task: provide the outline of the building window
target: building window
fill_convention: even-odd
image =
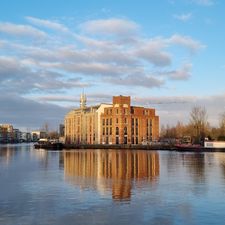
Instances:
[[[118,118],[116,118],[116,124],[118,124]]]
[[[124,137],[124,144],[127,144],[127,137]]]
[[[112,127],[110,127],[110,135],[112,135]]]
[[[135,108],[131,107],[131,112],[130,110],[131,114],[134,114],[134,109]]]
[[[150,118],[150,126],[152,126],[152,120]]]
[[[138,144],[138,137],[136,137],[136,144]]]
[[[134,118],[132,118],[132,126],[134,126]]]
[[[116,112],[117,116],[119,112],[118,108],[117,107]]]
[[[112,118],[110,118],[110,125],[112,125]]]
[[[108,135],[108,127],[106,127],[106,135]]]
[[[119,135],[119,129],[120,128],[116,127],[116,135]]]
[[[103,128],[103,135],[105,135],[105,128]]]
[[[134,134],[134,127],[132,127],[131,132],[133,136]]]
[[[138,135],[138,127],[136,127],[136,135]]]
[[[124,127],[124,135],[127,135],[127,127]]]
[[[108,119],[106,119],[106,125],[108,125]]]
[[[105,119],[102,120],[102,124],[104,127],[105,123]]]
[[[136,118],[136,126],[138,126],[138,118]]]
[[[119,144],[119,137],[116,137],[116,144]]]

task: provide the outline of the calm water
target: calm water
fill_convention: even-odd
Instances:
[[[168,225],[177,224],[197,225],[204,224],[225,224],[225,153],[184,153],[160,151],[152,152],[148,151],[104,150],[78,150],[58,152],[54,151],[34,150],[32,145],[0,146],[0,225],[44,225],[51,224],[56,225],[61,224],[65,225],[76,224],[127,224],[131,225],[152,224]]]

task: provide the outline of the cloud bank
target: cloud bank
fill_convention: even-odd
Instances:
[[[143,88],[147,90],[165,87],[171,82],[184,82],[192,77],[192,60],[195,54],[205,48],[203,43],[188,36],[176,33],[169,36],[149,36],[144,33],[141,26],[132,20],[121,18],[111,18],[85,21],[73,27],[68,26],[59,21],[26,16],[24,24],[16,24],[9,22],[0,22],[0,88],[1,104],[5,106],[0,108],[1,122],[7,122],[22,125],[26,120],[21,119],[27,109],[28,115],[35,115],[37,122],[27,119],[30,127],[39,125],[44,116],[48,119],[57,123],[64,117],[65,108],[59,105],[68,102],[69,95],[79,88],[91,87],[95,90],[101,90],[103,94],[106,86],[121,89]],[[26,110],[20,110],[13,116],[10,110],[12,106],[21,109],[20,102]],[[183,49],[183,58],[178,58],[175,54],[177,49]],[[58,117],[48,118],[49,114],[55,115],[58,110]],[[42,115],[41,110],[47,112]],[[64,98],[57,98],[64,95]]]

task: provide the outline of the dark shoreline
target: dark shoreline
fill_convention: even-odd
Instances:
[[[78,149],[108,149],[127,150],[151,150],[156,151],[154,150],[169,151],[189,152],[225,152],[225,148],[204,148],[203,146],[198,148],[179,148],[173,145],[167,145],[169,144],[163,145],[164,144],[156,145],[119,145],[93,144],[95,145],[87,144],[64,144],[63,147],[63,149],[69,150]]]

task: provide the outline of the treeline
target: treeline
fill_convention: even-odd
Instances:
[[[205,140],[206,137],[209,140],[216,140],[225,141],[225,112],[219,116],[219,126],[217,127],[212,127],[209,123],[206,109],[204,107],[196,106],[194,107],[193,107],[190,113],[189,123],[187,124],[183,124],[182,122],[178,122],[175,126],[162,126],[161,129],[160,137],[162,138],[175,139],[180,139],[184,137],[185,136],[190,136],[193,143],[200,143]]]

